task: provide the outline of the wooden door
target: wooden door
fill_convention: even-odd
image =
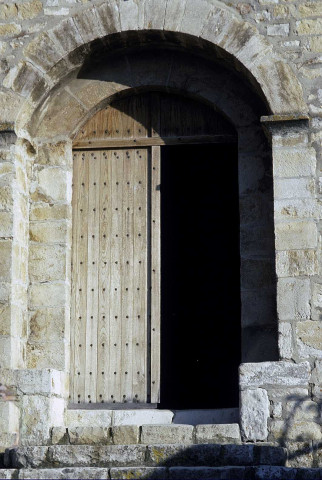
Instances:
[[[159,402],[160,366],[160,226],[159,185],[160,163],[159,146],[151,148],[129,148],[74,152],[72,271],[72,324],[71,389],[71,403],[135,403],[155,403]]]

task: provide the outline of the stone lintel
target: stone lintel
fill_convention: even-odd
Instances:
[[[307,114],[302,113],[299,113],[295,114],[278,114],[266,116],[261,116],[260,121],[264,124],[272,124],[288,122],[307,122],[311,119],[310,118]]]

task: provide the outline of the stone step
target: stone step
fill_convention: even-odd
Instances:
[[[177,480],[290,480],[322,480],[322,468],[290,468],[278,466],[265,466],[255,466],[247,467],[243,466],[209,467],[205,466],[201,467],[145,467],[101,468],[89,467],[67,468],[26,469],[16,470],[0,470],[0,479],[28,479],[43,480],[47,479],[58,480],[63,479],[74,480],[78,479],[83,480],[87,479],[92,480],[126,480],[130,479]]]
[[[50,434],[50,444],[55,445],[113,445],[148,444],[158,443],[167,444],[172,444],[176,443],[181,444],[241,444],[241,438],[239,424],[200,425],[194,426],[190,425],[170,424],[168,425],[121,425],[110,427],[93,426],[63,427],[52,427]]]
[[[107,468],[120,467],[132,467],[143,466],[150,467],[157,466],[161,467],[184,466],[194,467],[199,466],[217,467],[222,466],[241,466],[268,465],[285,466],[288,452],[283,448],[279,447],[252,445],[236,445],[204,444],[194,445],[170,444],[156,444],[152,445],[98,445],[94,446],[82,445],[65,445],[20,447],[6,450],[4,457],[4,468],[28,468],[103,467]]]

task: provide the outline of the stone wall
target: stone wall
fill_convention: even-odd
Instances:
[[[322,289],[320,260],[321,240],[321,84],[321,5],[319,1],[265,0],[239,2],[196,0],[157,2],[153,0],[133,1],[22,0],[2,2],[0,6],[0,104],[2,131],[0,138],[0,236],[1,368],[16,370],[53,368],[69,373],[69,321],[71,202],[72,134],[108,98],[123,90],[144,86],[144,78],[139,84],[104,82],[76,78],[81,69],[95,52],[95,39],[110,38],[100,42],[113,51],[112,33],[119,32],[121,41],[129,41],[123,30],[137,31],[136,42],[148,43],[147,31],[164,29],[177,32],[176,41],[189,52],[198,46],[235,69],[261,95],[271,115],[262,120],[271,143],[273,164],[277,299],[280,366],[286,379],[273,383],[266,370],[276,366],[249,364],[252,375],[241,374],[241,413],[244,439],[250,441],[275,440],[315,442],[321,432],[316,408],[321,408],[321,380],[322,336],[321,328]],[[24,406],[19,387],[22,378],[3,374],[5,386],[18,388],[18,397],[3,394],[0,404],[2,431],[9,435],[18,431],[19,413]],[[292,395],[296,395],[310,413],[308,430],[301,425]],[[286,420],[293,408],[295,421],[285,435]],[[69,393],[65,382],[59,394],[62,406]],[[36,439],[45,441],[49,431],[47,424]],[[33,412],[39,408],[36,380]],[[19,430],[26,438],[31,432],[22,425]],[[301,382],[297,383],[296,367],[300,369]],[[260,380],[252,381],[259,367]],[[205,96],[213,95],[208,88],[201,93]],[[49,392],[48,397],[56,398],[55,393]],[[224,103],[217,92],[217,101]],[[262,422],[254,429],[259,417]]]

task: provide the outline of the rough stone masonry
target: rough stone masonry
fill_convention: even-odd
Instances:
[[[50,440],[50,428],[67,426],[70,353],[70,284],[72,169],[72,138],[83,123],[118,93],[152,84],[165,88],[167,79],[142,77],[101,81],[78,78],[78,74],[95,54],[97,46],[102,44],[110,52],[122,42],[122,54],[126,54],[132,39],[136,46],[145,46],[153,34],[159,45],[171,43],[172,48],[219,59],[260,95],[267,107],[268,114],[262,118],[246,119],[232,108],[222,103],[219,107],[238,129],[242,158],[259,153],[255,124],[260,122],[268,137],[273,169],[274,251],[278,332],[278,360],[243,363],[240,368],[240,424],[243,441],[286,445],[290,452],[303,452],[294,456],[293,466],[322,466],[321,446],[322,364],[322,280],[321,274],[322,184],[321,168],[322,110],[322,5],[320,0],[252,0],[246,1],[184,0],[39,0],[0,2],[0,292],[0,444],[3,448],[15,445],[47,445]],[[218,108],[221,96],[209,85],[203,90],[197,86],[194,93]],[[112,412],[108,411],[95,415],[96,426],[110,427]],[[150,414],[135,420],[135,413],[125,421],[140,425],[151,422]],[[258,257],[246,274],[247,285],[258,266]],[[79,416],[79,426],[92,426],[93,418]],[[177,78],[176,88],[183,92],[189,90],[189,84]],[[252,326],[261,327],[261,314],[247,319]],[[261,308],[263,317],[270,317],[264,303]],[[238,95],[238,88],[225,96]]]

